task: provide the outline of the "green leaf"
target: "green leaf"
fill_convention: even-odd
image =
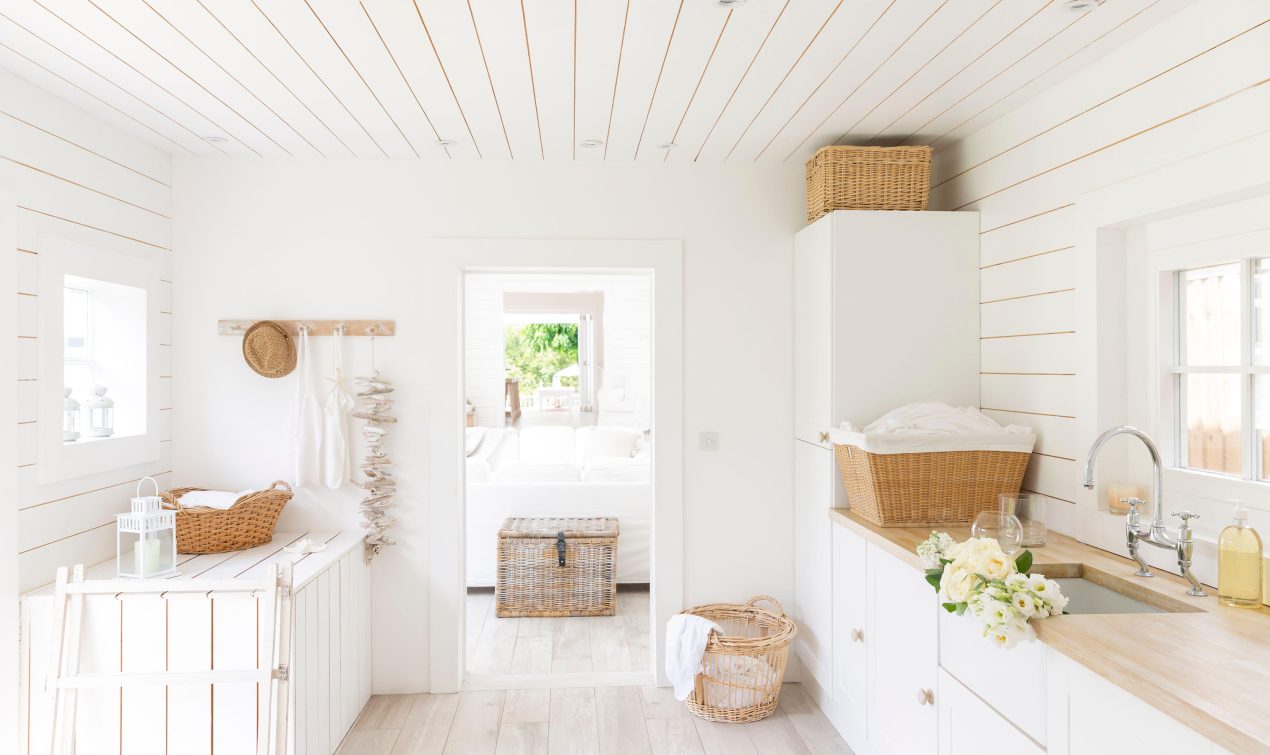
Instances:
[[[1031,552],[1025,549],[1016,559],[1016,567],[1020,573],[1027,573],[1033,564],[1033,556]]]
[[[959,604],[951,603],[943,603],[942,606],[947,612],[952,613],[957,610]]]
[[[966,611],[968,607],[968,603],[963,602],[956,604],[956,614],[959,616],[963,616]]]
[[[934,570],[929,570],[925,578],[928,583],[938,591],[940,588],[940,582],[942,575],[942,571],[938,571],[933,574],[929,572]]]

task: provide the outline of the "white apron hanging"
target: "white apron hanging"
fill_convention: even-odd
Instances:
[[[322,467],[322,480],[329,489],[337,489],[350,479],[350,467],[347,418],[354,405],[353,399],[345,389],[342,376],[343,357],[342,350],[343,326],[337,328],[333,336],[334,370],[334,383],[325,400],[323,408]]]
[[[317,393],[317,374],[310,346],[307,326],[302,326],[298,340],[299,385],[297,394],[295,416],[294,460],[295,468],[294,476],[297,487],[321,482],[321,448],[323,416]]]

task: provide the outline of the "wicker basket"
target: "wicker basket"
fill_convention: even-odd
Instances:
[[[807,221],[812,222],[831,211],[841,209],[864,210],[925,210],[928,204],[931,152],[930,147],[887,147],[829,146],[819,149],[806,165],[807,197]]]
[[[865,451],[856,446],[835,444],[835,454],[851,509],[864,518],[882,527],[960,525],[971,523],[980,512],[996,509],[998,493],[1018,493],[1031,453],[1022,451],[956,451],[882,454]]]
[[[797,626],[785,613],[780,603],[770,596],[758,595],[743,604],[712,604],[695,607],[685,612],[713,621],[723,628],[725,635],[711,634],[702,659],[703,671],[697,675],[694,693],[685,701],[694,715],[710,721],[736,723],[757,721],[770,715],[777,706],[790,645],[797,633]],[[758,608],[757,604],[764,601],[773,605],[775,611]]]
[[[505,520],[498,534],[495,597],[495,615],[501,618],[516,617],[612,616],[616,614],[616,552],[620,527],[616,519],[601,517],[585,518],[510,518]]]
[[[266,543],[272,538],[278,517],[293,495],[290,485],[283,481],[275,481],[270,487],[241,497],[228,510],[203,507],[182,507],[178,500],[184,493],[203,489],[190,487],[172,489],[162,494],[165,508],[176,510],[176,538],[178,552],[190,554],[220,553],[245,549]]]

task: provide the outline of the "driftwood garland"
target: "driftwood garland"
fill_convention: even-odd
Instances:
[[[352,416],[366,421],[362,433],[366,448],[366,456],[359,468],[364,479],[354,483],[365,491],[360,505],[363,516],[362,527],[367,530],[366,548],[368,560],[379,553],[383,546],[395,544],[394,540],[387,535],[387,530],[395,523],[388,511],[394,504],[396,484],[392,476],[393,465],[385,449],[387,428],[398,421],[390,413],[393,402],[389,396],[394,390],[391,383],[375,374],[371,377],[357,377],[354,382],[357,388],[355,407]]]

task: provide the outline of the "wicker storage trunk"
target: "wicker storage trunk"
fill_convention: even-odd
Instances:
[[[807,221],[812,222],[835,209],[867,210],[926,210],[928,202],[931,152],[930,147],[888,147],[829,146],[819,149],[806,165],[807,197]]]
[[[834,444],[835,455],[851,509],[864,518],[882,527],[968,525],[980,512],[996,509],[998,493],[1018,493],[1031,452],[1001,451],[957,451],[881,454],[867,452],[856,446]]]
[[[590,518],[508,518],[498,533],[495,609],[497,617],[611,616],[616,614],[616,552],[619,534],[618,520],[612,518],[594,517]]]

